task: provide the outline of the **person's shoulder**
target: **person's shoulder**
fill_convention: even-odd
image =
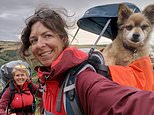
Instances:
[[[11,95],[11,91],[10,87],[8,87],[4,89],[1,91],[1,98],[10,96]]]

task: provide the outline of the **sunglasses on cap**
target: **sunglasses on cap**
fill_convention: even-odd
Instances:
[[[19,68],[23,69],[27,69],[28,68],[24,65],[17,65],[13,67],[16,69],[21,69]]]

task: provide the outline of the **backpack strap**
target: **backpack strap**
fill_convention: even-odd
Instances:
[[[92,64],[96,71],[98,73],[111,80],[112,80],[112,76],[111,78],[109,71],[109,67],[103,64],[99,64],[91,62],[88,62]]]
[[[95,71],[94,67],[86,62],[83,63],[77,66],[71,70],[70,71],[66,79],[64,87],[64,92],[63,90],[64,96],[64,102],[65,110],[67,114],[68,115],[83,115],[82,107],[80,105],[78,100],[78,96],[76,94],[75,88],[76,76],[87,68],[90,68]]]
[[[76,78],[78,75],[80,73],[86,69],[86,68],[90,68],[96,72],[110,79],[112,78],[109,75],[109,70],[107,65],[106,67],[104,63],[104,59],[103,57],[99,52],[95,51],[94,52],[90,54],[88,60],[85,61],[75,67],[71,69],[70,70],[67,76],[65,81],[63,83],[61,87],[58,95],[58,99],[56,105],[56,109],[58,113],[61,109],[61,103],[62,97],[65,99],[63,99],[64,103],[64,107],[67,115],[84,115],[83,110],[78,100],[78,95],[77,97],[75,89],[76,90],[75,86]],[[65,96],[61,96],[63,95]]]
[[[10,81],[8,85],[10,89],[10,101],[7,108],[7,115],[8,115],[8,112],[11,108],[11,106],[10,106],[12,102],[15,95],[15,87],[13,81]]]
[[[111,78],[108,73],[108,67],[101,63],[102,64],[97,63],[92,60],[89,59],[85,61],[73,68],[72,68],[66,78],[65,83],[64,81],[61,87],[60,91],[58,95],[57,105],[56,107],[57,111],[58,111],[62,110],[60,109],[61,105],[62,91],[64,95],[63,97],[65,112],[66,110],[67,115],[83,115],[83,110],[78,100],[78,95],[77,97],[75,89],[76,85],[75,87],[76,78],[78,75],[80,73],[86,69],[86,68],[90,68],[94,71],[110,79]]]
[[[32,83],[30,83],[29,82],[28,87],[33,97],[33,102],[31,108],[32,106],[32,113],[34,113],[36,109],[36,105],[35,96],[35,92],[33,90]]]
[[[96,50],[95,51],[92,47],[89,53],[89,57],[88,60],[87,60],[89,64],[90,64],[95,68],[96,72],[111,80],[112,80],[112,78],[109,73],[109,69],[108,66],[105,65],[104,58],[100,51]]]

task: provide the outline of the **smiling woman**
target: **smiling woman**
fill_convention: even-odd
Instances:
[[[38,93],[38,89],[39,87],[31,82],[31,69],[29,68],[29,64],[21,60],[17,60],[15,61],[11,61],[3,65],[0,70],[0,76],[3,83],[3,85],[5,85],[4,89],[2,91],[0,101],[0,114],[6,115],[4,114],[14,115],[12,114],[19,115],[34,115],[35,111],[35,98],[34,96],[37,91]],[[40,94],[41,96],[41,93]]]

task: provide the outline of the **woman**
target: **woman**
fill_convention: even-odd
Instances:
[[[64,104],[65,98],[62,98],[60,111],[56,111],[56,103],[58,100],[60,89],[70,69],[85,61],[88,57],[87,54],[73,47],[69,47],[68,35],[65,29],[69,27],[61,16],[54,10],[47,8],[41,8],[33,15],[28,19],[26,23],[26,27],[23,29],[21,38],[22,42],[22,47],[21,45],[20,53],[24,56],[29,56],[28,49],[31,48],[32,53],[37,60],[43,65],[36,68],[38,72],[38,76],[41,80],[41,84],[45,84],[46,88],[45,88],[43,101],[45,112],[46,113],[54,114],[59,115],[65,115],[69,113],[65,109]],[[153,96],[154,98],[154,93],[149,91],[143,91],[134,88],[121,86],[94,72],[91,68],[87,68],[78,75],[76,81],[76,93],[79,98],[79,102],[83,111],[84,115],[116,115],[114,114],[134,115],[138,114],[143,115],[145,114],[150,115],[154,114],[154,110],[152,108],[153,104],[150,101],[154,101]]]
[[[30,81],[30,77],[31,75],[30,70],[27,66],[27,63],[19,60],[15,61],[9,62],[3,66],[3,68],[5,71],[4,75],[5,74],[10,75],[12,74],[12,77],[13,79],[9,81],[9,85],[8,86],[2,95],[1,99],[0,100],[0,115],[7,115],[5,114],[14,115],[34,115],[35,109],[35,98],[34,96],[38,89],[38,86],[34,84]],[[9,64],[13,65],[13,68],[6,67],[7,65],[11,65]],[[7,72],[11,69],[11,74],[7,74]],[[9,70],[5,70],[8,69],[10,69]]]

